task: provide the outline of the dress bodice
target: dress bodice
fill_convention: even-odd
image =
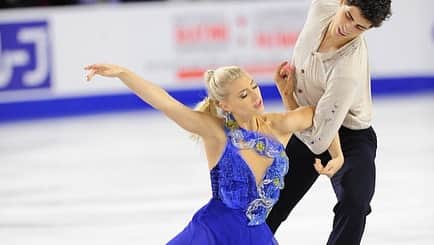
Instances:
[[[249,131],[238,126],[232,116],[228,115],[225,121],[225,130],[227,137],[226,146],[217,164],[210,172],[213,196],[215,198],[221,199],[224,204],[230,208],[243,210],[247,216],[249,225],[258,225],[264,223],[268,214],[272,207],[278,200],[280,191],[284,186],[284,176],[288,171],[289,165],[284,146],[274,138],[254,131]],[[255,176],[249,166],[242,157],[240,153],[241,149],[254,149],[259,155],[274,159],[266,170],[262,179],[257,185]]]

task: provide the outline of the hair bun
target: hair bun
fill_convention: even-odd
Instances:
[[[206,71],[204,75],[205,80],[207,83],[208,84],[210,83],[211,79],[214,79],[214,76],[215,70],[210,69]]]

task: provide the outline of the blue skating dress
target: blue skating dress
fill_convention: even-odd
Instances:
[[[203,207],[197,211],[190,222],[184,230],[166,244],[171,245],[273,245],[278,244],[266,222],[266,218],[272,207],[278,200],[280,191],[284,186],[284,177],[289,168],[288,159],[283,145],[275,139],[257,132],[249,131],[239,127],[232,116],[228,115],[225,120],[225,132],[227,136],[227,143],[222,155],[217,164],[210,172],[212,189],[212,199]],[[240,149],[254,149],[259,155],[274,159],[267,169],[261,182],[257,185],[252,171],[240,154]]]

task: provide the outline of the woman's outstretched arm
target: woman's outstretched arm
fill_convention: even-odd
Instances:
[[[212,116],[202,112],[195,111],[181,103],[167,93],[164,89],[153,83],[142,78],[133,72],[121,66],[109,64],[93,64],[85,67],[88,72],[86,78],[89,82],[95,74],[107,77],[113,77],[118,78],[137,95],[144,101],[156,109],[161,111],[183,128],[191,133],[196,134],[202,137],[214,137],[216,130],[222,130],[218,123],[218,119]]]

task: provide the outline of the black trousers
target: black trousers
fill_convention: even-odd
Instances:
[[[375,187],[375,161],[377,145],[377,140],[375,132],[372,127],[361,130],[352,130],[341,126],[339,131],[340,139],[344,157],[344,166],[330,179],[337,198],[337,203],[333,210],[335,214],[333,224],[333,228],[328,240],[327,245],[355,245],[360,244],[361,238],[365,227],[366,217],[371,211],[370,202],[373,196]],[[274,234],[279,226],[288,216],[291,211],[310,188],[319,176],[313,166],[315,158],[320,158],[325,166],[330,159],[328,152],[318,155],[313,154],[295,135],[290,139],[286,148],[286,152],[289,158],[290,164],[289,172],[285,177],[285,187],[280,193],[280,198],[271,211],[267,219],[267,223]]]

